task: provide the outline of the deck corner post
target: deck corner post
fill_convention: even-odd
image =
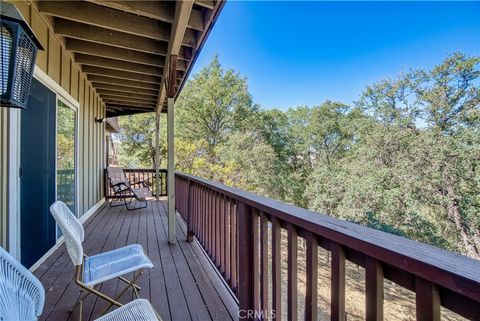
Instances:
[[[174,143],[174,98],[168,98],[167,123],[167,139],[168,143],[167,146],[168,162],[167,166],[168,170],[167,174],[167,178],[168,210],[168,240],[169,244],[175,244],[175,228],[176,224],[175,201],[175,167],[174,150],[175,152]]]
[[[193,240],[194,233],[193,232],[193,225],[192,216],[193,202],[192,183],[190,179],[188,179],[187,201],[187,242],[192,242]]]
[[[155,124],[155,164],[154,162],[155,170],[155,197],[156,201],[159,201],[160,193],[161,195],[160,173],[160,123],[161,107],[158,107],[156,111]]]
[[[238,229],[239,253],[239,281],[238,288],[239,310],[239,320],[254,320],[255,312],[261,312],[259,311],[255,311],[254,302],[254,296],[257,295],[254,291],[254,259],[253,254],[255,245],[253,241],[254,237],[254,224],[252,208],[242,202],[237,202]]]

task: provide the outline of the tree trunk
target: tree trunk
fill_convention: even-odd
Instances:
[[[458,199],[455,195],[453,183],[447,173],[443,176],[445,177],[447,195],[449,199],[448,210],[448,214],[449,218],[453,221],[458,232],[459,232],[464,245],[464,247],[468,256],[476,259],[480,259],[480,248],[478,248],[478,240],[475,240],[475,235],[469,236],[468,232],[463,222],[460,211]]]

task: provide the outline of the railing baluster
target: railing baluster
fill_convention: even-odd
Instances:
[[[288,299],[288,321],[296,321],[298,317],[298,303],[297,286],[298,281],[297,266],[298,268],[297,260],[297,256],[298,236],[297,231],[294,225],[288,223],[288,281],[287,285]]]
[[[212,257],[212,261],[214,262],[215,266],[218,266],[217,262],[216,251],[216,243],[217,235],[216,231],[217,219],[217,192],[213,191],[212,194],[212,213],[211,234],[211,243],[212,251],[211,249]]]
[[[231,256],[230,223],[231,225],[230,218],[230,204],[231,200],[228,196],[225,201],[225,256],[225,278],[229,285],[231,286],[231,275],[230,268]]]
[[[187,202],[187,219],[188,217],[187,224],[187,241],[189,242],[193,241],[194,231],[193,220],[194,220],[193,216],[194,208],[194,203],[193,196],[194,198],[193,184],[189,179],[188,182],[186,186],[186,190],[187,191],[182,194],[187,196],[186,197],[185,201]]]
[[[260,274],[260,259],[259,255],[260,250],[259,245],[260,245],[259,224],[259,214],[258,210],[254,208],[251,212],[253,228],[253,249],[252,253],[253,275],[252,274],[253,280],[253,290],[254,296],[253,300],[254,305],[254,309],[258,314],[261,310],[260,303],[260,285],[261,281]]]
[[[236,220],[237,217],[235,209],[235,204],[233,200],[230,205],[231,231],[230,229],[231,239],[231,280],[232,280],[231,284],[232,288],[236,294],[238,294],[237,287],[237,267],[238,263],[237,248],[237,235],[236,231],[237,227]]]
[[[318,243],[316,235],[308,232],[307,239],[306,266],[306,284],[305,307],[305,321],[317,321],[318,297]]]
[[[237,284],[238,286],[240,271],[240,266],[239,261],[240,263],[240,259],[239,252],[240,254],[239,243],[239,229],[238,231],[239,217],[237,211],[237,205],[239,203],[235,203],[236,222],[236,243],[235,254],[237,258],[236,270],[237,280]]]
[[[218,268],[220,265],[220,255],[219,251],[220,237],[219,231],[220,217],[220,202],[219,204],[220,198],[220,194],[216,192],[216,198],[215,207],[216,211],[215,220],[215,228],[214,232],[215,236],[215,264]]]
[[[206,200],[205,219],[205,247],[206,251],[210,257],[210,242],[209,238],[210,234],[209,230],[210,228],[210,200],[211,202],[210,196],[210,192],[209,188],[206,188],[205,193]]]
[[[210,189],[208,189],[208,199],[209,197],[208,204],[209,207],[208,212],[208,252],[211,258],[213,254],[212,247],[213,249],[213,241],[212,243],[213,236],[213,232],[212,234],[213,228],[213,208],[214,210],[213,203],[214,205],[213,191]]]
[[[416,319],[420,321],[440,321],[440,299],[438,289],[436,285],[431,282],[416,276],[415,281],[416,305]]]
[[[281,229],[280,222],[274,216],[271,221],[272,225],[272,303],[273,301],[272,308],[273,314],[275,315],[274,320],[280,321],[282,320],[281,299]]]
[[[205,250],[207,245],[206,242],[206,233],[207,221],[206,217],[207,209],[207,202],[206,187],[203,187],[202,192],[202,207],[201,211],[202,215],[201,219],[202,221],[202,244],[204,248]]]
[[[331,321],[346,321],[345,304],[345,254],[343,248],[337,243],[332,242],[331,245],[331,312]]]
[[[268,271],[268,262],[269,258],[268,253],[268,220],[265,214],[262,211],[260,214],[260,240],[261,244],[260,263],[260,282],[261,286],[260,288],[261,306],[261,310],[267,318],[269,315],[269,291],[268,282],[269,278]]]
[[[255,291],[255,255],[256,253],[255,248],[257,244],[254,243],[255,233],[255,224],[254,215],[251,208],[243,203],[239,202],[237,205],[237,213],[239,220],[238,230],[239,232],[238,238],[239,242],[239,256],[242,258],[239,262],[240,268],[238,291],[239,307],[240,311],[239,316],[241,320],[254,320],[250,311],[255,311],[255,298],[257,297]]]
[[[220,236],[218,232],[219,222],[219,196],[220,194],[216,192],[215,195],[215,202],[214,231],[214,247],[215,259],[214,261],[217,268],[219,267],[219,250],[218,252],[219,246],[219,238]]]
[[[224,277],[225,273],[225,195],[221,193],[220,202],[220,224],[219,228],[220,240],[220,248],[219,252],[220,260],[220,272]]]
[[[383,303],[384,295],[383,270],[380,262],[370,257],[366,257],[365,266],[365,270],[366,302],[366,321],[374,321],[383,320]]]

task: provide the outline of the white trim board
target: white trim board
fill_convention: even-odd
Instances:
[[[9,245],[9,251],[14,257],[20,261],[21,255],[21,246],[20,235],[21,231],[20,218],[20,172],[21,156],[20,152],[21,134],[21,113],[19,109],[12,108],[9,112],[7,140],[8,138],[8,166],[7,170],[8,180],[8,184],[7,188],[8,192],[7,209],[9,237],[8,243]]]
[[[32,272],[33,272],[55,252],[64,242],[64,236],[61,236],[57,241],[55,245],[48,251],[36,262],[28,269]],[[105,198],[102,198],[100,201],[93,206],[79,218],[80,222],[83,224],[94,214],[100,209],[105,202]]]
[[[80,106],[79,102],[72,97],[66,90],[57,83],[47,74],[36,65],[35,64],[34,72],[34,76],[58,95],[59,95],[70,104],[77,109],[81,107]]]
[[[83,224],[106,202],[106,199],[104,198],[103,197],[100,201],[93,206],[86,212],[81,216],[80,215],[79,221]]]

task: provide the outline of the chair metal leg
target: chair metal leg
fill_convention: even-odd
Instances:
[[[116,278],[120,279],[123,282],[127,284],[131,284],[129,283],[132,282],[127,279],[123,277],[120,276]],[[141,289],[141,287],[135,284],[131,285],[138,290],[140,291]]]
[[[138,299],[138,293],[135,288],[134,286],[135,281],[144,273],[143,269],[139,271],[138,274],[134,275],[133,279],[128,283],[118,295],[114,298],[113,299],[114,301],[118,301],[125,293],[130,287],[132,287]],[[100,316],[105,314],[114,304],[111,302],[100,314]]]
[[[110,207],[115,207],[126,206],[128,209],[128,206],[131,202],[132,204],[133,197],[130,197],[130,201],[128,202],[125,200],[128,198],[126,193],[128,192],[126,191],[119,191],[121,192],[116,192],[110,203]],[[114,201],[117,200],[122,203],[114,206]]]
[[[127,209],[127,210],[131,211],[139,209],[145,208],[149,205],[148,204],[147,200],[143,200],[145,201],[140,201],[145,205],[141,206],[137,207],[138,206],[129,207],[126,203],[125,205]],[[129,205],[131,203],[130,201]],[[132,199],[133,201],[133,198]]]

